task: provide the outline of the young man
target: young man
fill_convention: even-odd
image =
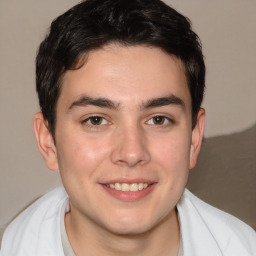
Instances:
[[[204,92],[205,68],[199,40],[186,18],[158,0],[87,0],[74,7],[53,22],[49,34],[40,46],[37,58],[36,80],[41,112],[35,115],[34,128],[39,149],[49,169],[54,170],[59,169],[64,188],[59,188],[45,195],[21,214],[7,229],[3,237],[2,252],[5,256],[54,255],[138,255],[142,256],[177,255],[203,256],[208,255],[256,255],[256,235],[252,229],[237,219],[204,203],[185,189],[189,170],[195,166],[200,149],[204,130],[204,110],[200,108]]]

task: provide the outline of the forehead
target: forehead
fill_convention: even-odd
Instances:
[[[83,66],[76,70],[71,70],[66,72],[63,78],[61,94],[59,100],[67,105],[71,104],[75,100],[76,100],[84,94],[91,97],[100,97],[109,98],[114,101],[120,103],[121,106],[128,104],[133,106],[154,97],[164,97],[172,94],[183,99],[186,105],[190,106],[190,96],[186,79],[184,66],[182,61],[171,55],[164,52],[160,49],[155,47],[141,46],[124,46],[112,44],[106,46],[101,49],[95,50],[89,53]]]

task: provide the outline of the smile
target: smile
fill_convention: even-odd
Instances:
[[[107,184],[106,186],[112,189],[119,191],[128,192],[128,191],[133,192],[140,191],[147,188],[150,185],[146,183],[134,183],[130,184],[126,183],[115,183],[113,184]]]
[[[115,198],[119,200],[128,202],[137,201],[142,199],[152,192],[156,187],[157,186],[157,182],[153,182],[144,180],[145,181],[140,180],[142,181],[124,181],[114,182],[114,181],[107,183],[101,183],[102,188],[110,195]]]

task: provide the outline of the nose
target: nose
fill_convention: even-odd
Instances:
[[[150,154],[148,149],[145,135],[143,131],[140,127],[132,126],[134,127],[128,127],[120,131],[116,134],[114,139],[117,143],[114,143],[114,147],[111,156],[112,161],[116,164],[131,167],[138,165],[142,165],[147,163],[151,160]]]

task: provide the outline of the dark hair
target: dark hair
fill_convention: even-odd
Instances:
[[[205,68],[200,41],[197,35],[192,31],[189,19],[180,14],[176,11],[159,0],[86,0],[75,6],[53,21],[49,33],[39,47],[36,63],[36,86],[41,110],[45,118],[48,122],[50,130],[54,138],[56,118],[56,108],[57,102],[61,89],[61,79],[64,73],[68,70],[79,68],[78,64],[82,57],[89,53],[91,50],[100,48],[108,43],[115,42],[125,45],[145,45],[158,47],[182,60],[185,70],[192,101],[192,128],[196,123],[196,117],[201,105],[203,97],[205,85]]]

